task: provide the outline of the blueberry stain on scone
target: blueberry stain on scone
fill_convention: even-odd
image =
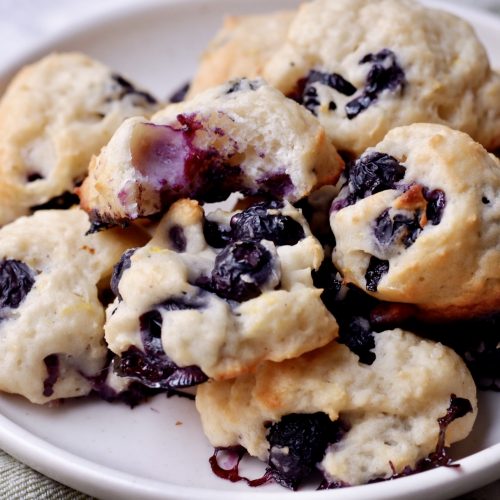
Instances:
[[[304,197],[321,185],[336,182],[343,167],[343,162],[332,145],[326,139],[325,132],[316,119],[293,100],[287,98],[261,80],[240,79],[206,91],[193,99],[168,106],[156,114],[150,122],[140,118],[126,120],[108,144],[92,162],[89,176],[79,190],[82,206],[89,213],[91,220],[121,223],[125,221],[164,213],[172,203],[182,198],[196,199],[201,202],[222,201],[235,192],[294,202]]]
[[[50,55],[22,69],[11,82],[0,102],[0,171],[2,180],[0,184],[0,226],[37,210],[66,208],[79,202],[73,191],[86,175],[91,157],[99,152],[122,122],[132,116],[143,115],[148,116],[158,109],[158,102],[148,93],[140,89],[102,64],[82,54],[76,53],[61,53]]]
[[[105,330],[108,344],[119,360],[115,362],[120,374],[133,376],[134,368],[143,373],[136,380],[146,379],[151,371],[152,383],[172,387],[171,376],[198,384],[208,377],[216,379],[231,378],[254,369],[262,361],[268,359],[286,359],[323,345],[337,336],[337,323],[320,299],[322,290],[314,287],[311,271],[318,268],[323,258],[322,245],[311,235],[308,225],[299,211],[287,202],[260,202],[232,212],[217,211],[206,213],[196,201],[180,200],[174,204],[160,222],[150,243],[123,258],[112,281],[117,298],[108,308]],[[177,233],[182,230],[184,241],[182,248],[171,237],[173,227]],[[300,324],[300,335],[296,334],[296,325]]]

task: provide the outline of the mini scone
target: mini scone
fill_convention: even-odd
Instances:
[[[99,293],[106,287],[115,264],[126,249],[144,243],[145,239],[133,230],[113,230],[98,234],[85,236],[88,226],[88,217],[81,209],[40,211],[31,216],[20,218],[0,229],[0,390],[22,395],[34,403],[42,404],[52,400],[86,395],[92,389],[92,378],[98,375],[105,364],[107,351],[104,341],[104,308],[99,299]]]
[[[374,362],[370,365],[359,363],[358,358],[345,346],[336,342],[292,360],[279,363],[267,362],[260,365],[254,374],[248,374],[229,381],[210,381],[197,388],[196,403],[206,436],[214,447],[243,446],[249,454],[267,462],[275,479],[282,484],[295,489],[316,467],[324,474],[326,484],[335,487],[362,484],[377,479],[389,478],[419,467],[422,461],[438,448],[463,439],[469,434],[477,413],[475,385],[461,357],[442,344],[420,339],[416,335],[397,329],[375,334]]]
[[[255,78],[262,75],[265,65],[285,41],[290,23],[295,13],[291,11],[280,11],[268,14],[236,16],[229,16],[224,19],[223,26],[203,53],[198,69],[189,88],[188,97],[192,97],[206,89],[223,83],[229,80],[240,77]]]
[[[117,223],[161,212],[176,199],[187,197],[203,201],[223,200],[232,192],[240,191],[249,194],[263,193],[293,202],[305,196],[318,186],[332,182],[340,175],[343,163],[336,151],[326,139],[324,131],[317,120],[303,108],[263,82],[243,79],[230,82],[202,93],[190,100],[170,105],[152,117],[151,122],[140,118],[128,119],[117,131],[109,143],[91,163],[88,176],[80,190],[82,205],[89,213],[92,221]]]
[[[429,8],[410,0],[315,0],[301,5],[292,20],[284,42],[278,45],[273,56],[269,57],[260,74],[268,83],[299,102],[317,116],[336,148],[360,155],[367,147],[374,146],[392,128],[417,122],[441,123],[466,132],[490,150],[500,147],[500,76],[491,70],[485,49],[468,23],[449,13]],[[219,73],[225,53],[221,48],[219,58],[216,50],[201,62],[199,79],[210,73],[215,77]],[[254,75],[257,68],[250,65],[248,70]]]
[[[374,148],[368,149],[347,173],[347,183],[332,205],[330,222],[337,243],[332,258],[347,283],[352,283],[381,300],[414,304],[425,319],[448,319],[480,316],[498,310],[500,303],[500,250],[498,246],[498,236],[500,229],[500,161],[465,134],[436,124],[415,124],[394,129]]]
[[[31,207],[41,205],[68,191],[73,191],[75,184],[82,181],[86,174],[89,162],[93,154],[97,154],[118,127],[126,118],[137,115],[149,115],[158,109],[157,101],[149,94],[136,88],[129,82],[102,64],[80,53],[63,53],[50,55],[21,70],[10,84],[0,102],[0,190],[15,188],[17,195],[10,198],[0,197],[0,226],[28,213]]]
[[[110,349],[120,357],[114,362],[117,373],[134,377],[146,386],[164,388],[195,385],[209,378],[226,379],[251,371],[264,360],[281,360],[291,358],[326,344],[338,334],[337,322],[324,306],[320,297],[322,290],[314,287],[310,271],[318,268],[323,258],[322,246],[312,235],[300,212],[287,203],[272,202],[255,204],[242,211],[230,213],[218,211],[206,215],[196,201],[180,200],[174,204],[160,222],[154,237],[145,247],[125,253],[115,272],[112,283],[117,299],[107,309],[105,337]]]

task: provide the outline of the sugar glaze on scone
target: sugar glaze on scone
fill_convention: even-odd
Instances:
[[[336,148],[359,155],[368,147],[377,144],[391,128],[418,122],[441,123],[466,132],[491,151],[500,146],[500,75],[491,70],[485,49],[468,23],[449,13],[423,6],[413,0],[315,0],[302,4],[292,19],[284,41],[280,37],[271,43],[272,35],[262,34],[262,43],[266,48],[264,64],[234,65],[243,76],[262,76],[269,84],[295,99],[317,116]],[[224,68],[225,58],[237,60],[236,51],[245,54],[248,49],[243,36],[246,25],[251,26],[251,16],[235,27],[225,26],[212,42],[214,46],[202,60],[191,94],[195,93],[200,82],[220,83],[229,70]],[[279,19],[276,14],[269,14],[268,22]],[[257,48],[261,45],[256,42],[249,45]]]
[[[134,231],[111,230],[100,234],[85,236],[88,226],[88,218],[81,209],[40,211],[30,217],[23,217],[0,229],[0,390],[21,395],[33,402],[42,404],[52,400],[87,395],[92,387],[91,378],[99,374],[105,363],[107,350],[104,341],[104,308],[99,299],[99,292],[110,277],[115,263],[126,249],[144,242],[144,238]]]
[[[295,480],[289,474],[298,469],[295,460],[301,455],[296,443],[308,436],[312,440],[322,433],[321,429],[310,431],[311,424],[323,427],[332,426],[329,432],[323,432],[323,447],[310,465],[311,470],[316,466],[322,471],[327,482],[346,485],[362,484],[377,478],[387,478],[426,457],[436,448],[440,429],[438,419],[446,415],[452,393],[464,406],[463,416],[453,421],[446,430],[446,446],[469,435],[477,413],[476,390],[471,376],[462,360],[450,349],[399,329],[375,334],[375,361],[370,365],[362,364],[347,347],[336,342],[292,360],[279,363],[265,362],[254,372],[229,381],[210,381],[198,387],[196,402],[205,433],[214,447],[243,446],[249,454],[267,462],[286,479]]]
[[[153,387],[155,380],[145,380],[152,371],[158,387],[169,386],[170,373],[162,374],[162,362],[166,368],[171,361],[179,367],[198,367],[208,378],[227,379],[253,370],[261,361],[287,359],[324,345],[337,335],[337,324],[320,299],[322,290],[313,287],[311,271],[318,268],[323,258],[322,246],[312,235],[300,212],[288,204],[275,202],[253,205],[245,210],[231,213],[218,211],[205,215],[198,203],[190,200],[181,200],[173,204],[158,226],[155,236],[146,246],[125,254],[112,279],[117,298],[108,308],[105,329],[107,342],[111,350],[122,358],[117,367],[120,373],[135,377]]]
[[[31,207],[38,206],[68,191],[72,192],[76,183],[81,182],[86,175],[89,162],[93,154],[97,154],[125,118],[137,115],[149,115],[158,109],[157,101],[149,94],[136,88],[129,82],[102,64],[82,54],[76,53],[51,54],[21,70],[12,81],[0,102],[0,191],[3,184],[12,185],[18,193],[10,199],[0,198],[0,227],[19,216],[29,213]]]
[[[190,85],[188,96],[190,98],[207,89],[221,84],[232,79],[244,77],[253,78],[261,76],[268,61],[281,46],[285,42],[288,29],[295,12],[291,11],[281,11],[273,13],[253,15],[231,16],[226,17],[222,27],[203,53],[198,69]]]
[[[82,205],[90,214],[92,220],[115,223],[159,213],[175,200],[184,197],[207,201],[221,201],[233,192],[240,191],[249,194],[264,193],[293,202],[305,196],[318,186],[336,181],[344,164],[335,150],[326,139],[324,131],[315,118],[302,107],[261,81],[236,80],[205,92],[188,101],[170,105],[152,117],[152,121],[136,118],[125,121],[99,156],[92,161],[88,177],[80,189]]]
[[[500,227],[500,161],[465,134],[440,125],[415,124],[392,130],[381,143],[365,152],[347,174],[348,182],[332,205],[331,223],[337,246],[332,256],[345,281],[352,283],[381,300],[416,304],[424,317],[437,319],[472,317],[496,311],[500,304],[500,250],[498,246]]]

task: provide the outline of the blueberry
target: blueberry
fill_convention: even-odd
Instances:
[[[303,78],[297,82],[295,91],[288,96],[301,104],[313,114],[317,117],[317,107],[321,105],[316,86],[316,84],[321,84],[334,89],[340,93],[348,96],[352,95],[356,92],[356,88],[348,81],[339,74],[335,73],[326,73],[316,70],[311,70],[307,77]],[[335,110],[336,106],[335,101],[329,101],[329,110]]]
[[[174,250],[181,253],[186,251],[187,241],[182,227],[178,225],[174,225],[170,227],[168,234],[169,239]]]
[[[386,260],[381,260],[376,257],[372,256],[370,259],[369,264],[367,270],[365,274],[366,288],[368,291],[375,292],[377,291],[379,280],[389,271],[389,262]]]
[[[290,414],[283,416],[280,421],[272,424],[269,428],[267,439],[269,443],[269,465],[274,474],[275,480],[282,485],[295,490],[304,479],[308,477],[322,459],[328,446],[341,440],[346,431],[344,425],[339,421],[332,422],[325,413],[318,412],[313,414]]]
[[[238,241],[230,244],[217,255],[211,277],[211,289],[219,296],[226,299],[241,302],[257,297],[262,293],[261,288],[271,276],[274,264],[271,253],[260,243],[253,241]]]
[[[348,102],[345,107],[347,118],[352,119],[365,110],[377,100],[382,92],[386,90],[392,92],[404,88],[406,82],[405,73],[397,61],[396,56],[390,49],[384,49],[375,54],[368,54],[360,60],[360,64],[372,63],[372,66],[367,76],[364,89],[361,95]]]
[[[268,194],[275,198],[282,199],[292,193],[293,193],[294,187],[293,183],[289,175],[285,172],[278,172],[260,178],[256,181],[259,187],[259,192]]]
[[[444,210],[446,205],[446,197],[445,193],[441,190],[437,189],[430,191],[426,189],[424,191],[424,196],[427,201],[426,217],[434,226],[440,223],[442,216]]]
[[[232,217],[230,223],[233,239],[238,240],[268,240],[273,242],[276,246],[287,245],[293,245],[305,237],[304,229],[298,222],[291,217],[283,215],[279,213],[269,213],[270,210],[282,208],[279,203],[274,202],[270,203],[262,203],[256,204]]]
[[[158,389],[171,389],[194,386],[209,379],[198,366],[193,365],[185,367],[179,367],[164,352],[161,338],[163,317],[158,308],[143,314],[140,318],[141,335],[144,351],[132,345],[127,351],[123,352],[114,365],[115,371],[121,376],[130,377],[147,387]],[[193,309],[204,307],[205,303],[202,298],[198,297],[187,299],[183,297],[178,297],[166,301],[159,305],[159,309],[170,311]]]
[[[20,261],[12,259],[0,260],[0,310],[4,308],[17,308],[30,291],[35,281],[35,273],[27,265]]]
[[[133,248],[125,251],[122,255],[119,262],[115,265],[113,271],[110,284],[111,289],[115,295],[119,298],[120,301],[123,300],[119,292],[118,286],[124,271],[131,267],[131,258],[137,249],[138,248]]]
[[[53,395],[54,390],[54,386],[58,379],[60,374],[59,358],[57,354],[52,354],[45,357],[43,361],[46,367],[47,371],[47,376],[43,383],[44,388],[43,393],[44,397],[49,397]]]
[[[185,98],[189,90],[190,86],[190,82],[188,81],[177,89],[168,97],[167,101],[170,103],[178,103],[184,101]]]
[[[389,214],[389,210],[385,210],[375,221],[374,234],[378,242],[384,246],[388,246],[395,243],[400,242],[407,248],[411,246],[416,240],[422,229],[420,225],[420,211],[415,211],[411,216],[403,214],[397,214],[391,219]]]

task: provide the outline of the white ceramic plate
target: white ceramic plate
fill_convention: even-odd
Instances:
[[[274,484],[254,489],[240,483],[234,484],[214,477],[207,461],[212,451],[202,433],[193,403],[184,399],[160,396],[133,410],[121,405],[111,405],[95,399],[66,402],[58,408],[38,407],[14,396],[0,396],[0,447],[44,474],[96,497],[130,499],[254,499],[275,500],[283,498],[346,499],[372,499],[449,498],[500,478],[500,394],[480,393],[480,414],[474,431],[468,439],[454,448],[455,457],[460,458],[461,468],[442,468],[393,481],[345,489],[316,492],[304,491],[293,494]],[[101,18],[44,44],[18,61],[18,66],[53,50],[81,50],[99,59],[154,91],[158,96],[165,97],[193,74],[198,55],[219,25],[225,13],[256,12],[288,7],[295,4],[296,0],[148,0],[117,14]],[[500,19],[488,14],[444,4],[438,4],[470,20],[487,47],[494,65],[500,68]],[[2,67],[0,61],[0,89],[16,68]],[[260,464],[249,462],[247,474],[260,475]]]

